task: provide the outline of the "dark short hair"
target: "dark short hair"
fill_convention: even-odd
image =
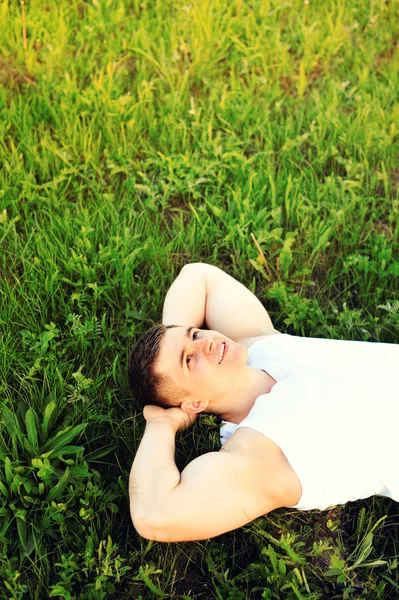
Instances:
[[[131,351],[129,358],[129,377],[131,388],[138,403],[143,407],[148,404],[154,404],[165,408],[176,405],[171,402],[170,395],[176,400],[180,399],[184,394],[172,389],[165,376],[155,372],[155,363],[159,355],[161,341],[167,329],[178,326],[172,325],[166,326],[158,323],[142,334]]]

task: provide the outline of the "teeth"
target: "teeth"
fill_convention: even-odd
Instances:
[[[220,364],[224,355],[225,348],[225,344],[224,342],[220,351],[219,358],[219,364]]]

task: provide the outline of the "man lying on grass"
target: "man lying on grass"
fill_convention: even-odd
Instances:
[[[132,466],[130,481],[130,510],[135,529],[145,538],[166,542],[198,540],[218,535],[241,526],[279,507],[293,507],[301,510],[320,509],[377,494],[399,500],[399,438],[398,434],[399,400],[398,386],[399,346],[390,344],[307,338],[278,333],[261,303],[249,290],[218,268],[197,262],[185,266],[168,291],[163,308],[163,325],[154,326],[141,337],[130,356],[130,376],[136,399],[144,405],[145,432]],[[222,418],[220,451],[207,453],[194,460],[180,473],[174,461],[176,431],[191,425],[200,412],[217,414]],[[205,323],[209,329],[199,329]]]

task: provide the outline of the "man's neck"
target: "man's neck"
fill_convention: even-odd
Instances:
[[[238,424],[246,417],[254,405],[256,400],[260,395],[269,393],[273,386],[276,382],[269,374],[262,370],[248,366],[248,371],[245,380],[226,398],[220,400],[211,412],[215,412],[225,421]]]

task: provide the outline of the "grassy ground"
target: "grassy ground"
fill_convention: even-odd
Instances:
[[[399,505],[376,497],[327,511],[303,513],[281,509],[239,530],[205,542],[165,545],[141,541],[130,524],[127,491],[128,473],[144,427],[126,383],[127,354],[138,333],[159,320],[165,292],[184,262],[202,260],[221,266],[252,289],[266,305],[278,330],[300,335],[391,342],[399,342],[399,202],[398,3],[391,1],[268,1],[90,0],[30,0],[23,8],[14,0],[4,0],[0,7],[0,81],[0,387],[2,402],[0,446],[0,597],[16,599],[178,598],[265,599],[399,598]],[[208,416],[178,438],[177,462],[181,466],[198,454],[218,447],[218,422]]]

